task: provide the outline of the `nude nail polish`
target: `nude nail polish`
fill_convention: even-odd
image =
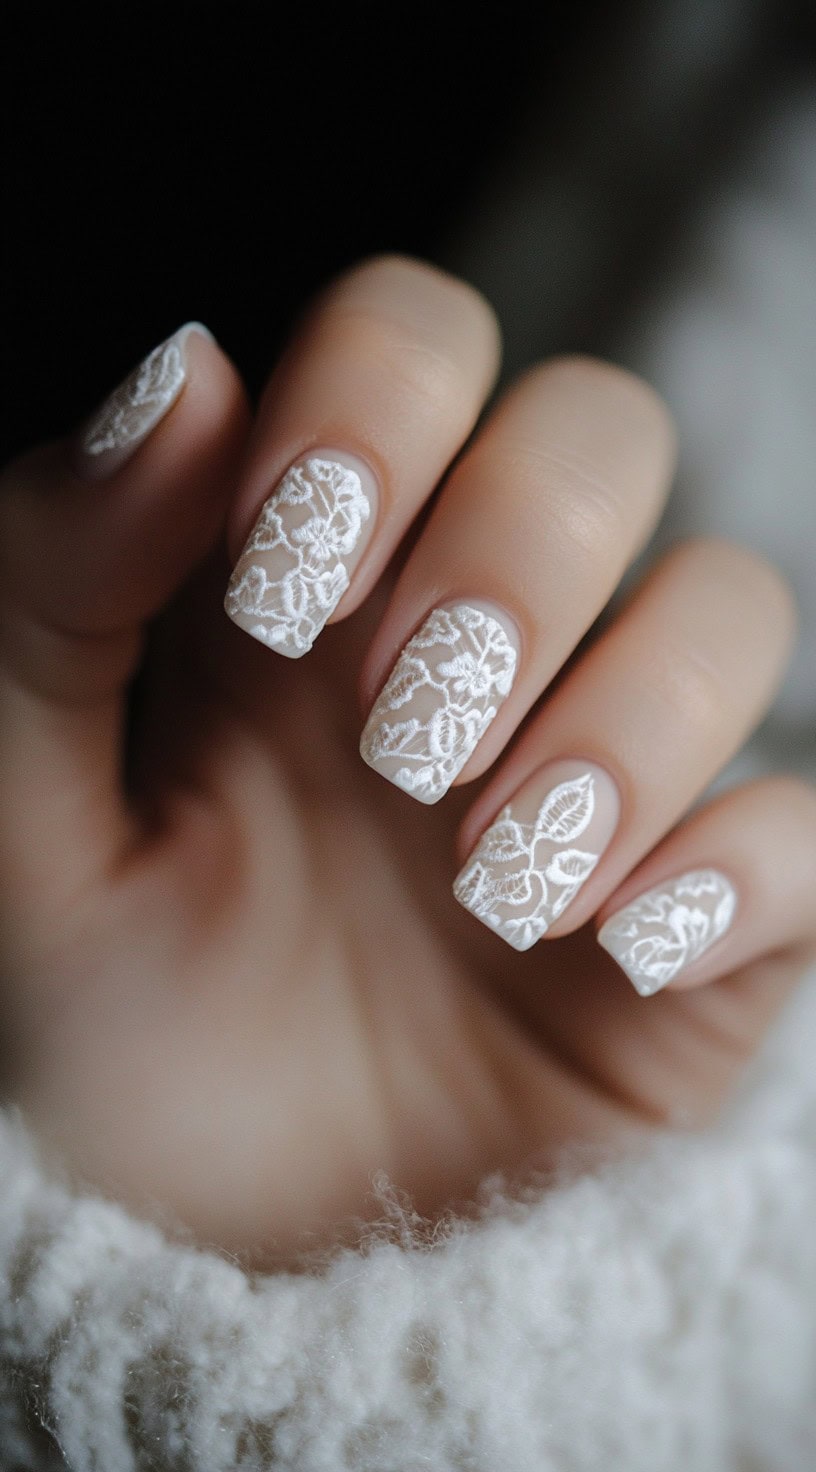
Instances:
[[[617,785],[604,769],[593,763],[568,759],[547,763],[522,786],[481,837],[453,885],[455,898],[468,910],[515,949],[525,952],[561,917],[595,869],[616,828],[620,806]]]
[[[736,909],[736,891],[727,877],[712,868],[688,872],[654,887],[611,916],[602,927],[597,937],[599,944],[614,957],[642,997],[654,994],[700,957],[730,928]]]
[[[78,473],[88,480],[102,480],[111,476],[131,457],[164,417],[180,396],[187,382],[188,370],[186,346],[191,334],[196,333],[213,341],[210,331],[200,322],[189,322],[153,350],[113,392],[80,430],[73,448],[73,462]]]
[[[467,762],[513,686],[518,661],[519,637],[513,621],[490,602],[475,599],[458,601],[434,609],[403,650],[372,709],[362,735],[360,749],[363,759],[386,779],[426,804],[440,800]]]
[[[230,618],[255,639],[284,655],[296,659],[309,651],[344,594],[373,531],[378,495],[374,472],[358,457],[329,449],[317,449],[293,464],[264,504],[229,580],[224,607]]]

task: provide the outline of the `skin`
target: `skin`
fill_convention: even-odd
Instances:
[[[175,407],[112,481],[89,487],[70,473],[65,445],[38,450],[6,471],[0,544],[6,548],[0,627],[0,775],[4,1081],[54,1160],[77,1179],[262,1267],[292,1262],[303,1249],[350,1237],[372,1212],[371,1175],[383,1170],[427,1217],[467,1202],[488,1172],[515,1175],[644,1145],[657,1124],[697,1127],[713,1115],[815,948],[810,898],[816,878],[816,794],[788,778],[767,779],[684,814],[769,704],[791,640],[791,602],[779,576],[754,554],[721,543],[690,543],[659,566],[630,602],[556,679],[654,523],[671,476],[674,443],[667,413],[648,387],[611,366],[570,359],[528,375],[471,442],[424,525],[407,529],[470,433],[497,369],[497,333],[487,306],[465,286],[411,262],[389,259],[364,265],[324,294],[300,329],[252,420],[235,369],[212,342],[194,341],[190,382]],[[522,628],[524,659],[513,694],[451,793],[431,809],[414,802],[365,768],[356,750],[361,724],[400,647],[439,592],[455,593],[477,579],[484,596],[499,599]],[[377,530],[332,623],[303,661],[282,660],[229,624],[220,605],[227,576],[262,501],[287,465],[310,444],[338,445],[369,460],[384,495]],[[566,916],[534,951],[518,956],[456,905],[449,891],[457,867],[507,797],[541,761],[579,753],[600,760],[618,781],[623,811],[614,843]],[[644,1002],[593,938],[606,916],[663,877],[708,863],[733,875],[747,917],[676,983]],[[556,428],[602,470],[607,503],[622,511],[598,536],[578,480],[547,471],[544,452]],[[521,500],[500,513],[511,463],[521,467]]]

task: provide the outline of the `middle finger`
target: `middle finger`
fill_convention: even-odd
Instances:
[[[667,493],[675,457],[675,436],[668,411],[649,385],[625,371],[590,358],[555,359],[529,372],[507,393],[470,449],[454,469],[397,584],[362,675],[368,705],[379,689],[360,742],[363,757],[375,770],[423,802],[436,802],[458,778],[472,780],[488,767],[606,603],[625,569],[651,530]]]

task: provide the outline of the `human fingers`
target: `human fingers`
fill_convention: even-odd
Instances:
[[[715,1112],[816,953],[816,791],[800,780],[775,776],[727,792],[703,806],[669,834],[608,899],[597,916],[598,938],[618,967],[622,990],[615,986],[612,974],[604,984],[592,986],[582,977],[572,1012],[582,1017],[581,1056],[590,1075],[651,1120],[687,1126],[704,1123]],[[567,1038],[568,1012],[551,1020],[567,1052],[576,1044]],[[639,997],[653,998],[645,1007]]]
[[[261,404],[244,475],[230,514],[228,537],[235,563],[224,603],[232,621],[262,643],[291,658],[306,654],[327,621],[348,616],[370,592],[413,520],[470,433],[496,375],[500,340],[493,313],[478,292],[440,270],[403,257],[387,256],[369,260],[338,279],[317,299],[270,380]]]
[[[217,538],[245,442],[249,415],[244,390],[234,368],[203,327],[190,323],[154,350],[70,441],[42,448],[14,462],[3,472],[0,498],[0,802],[3,812],[1,851],[5,901],[15,915],[37,913],[44,895],[60,896],[111,860],[126,839],[131,823],[121,792],[124,693],[140,659],[144,628]]]
[[[653,525],[666,495],[674,457],[674,436],[667,410],[648,385],[625,371],[589,358],[556,359],[530,372],[510,389],[452,472],[401,575],[361,675],[364,700],[370,711],[361,742],[362,757],[379,773],[424,802],[436,802],[457,778],[470,781],[492,762],[598,614]]]
[[[584,923],[686,811],[745,738],[768,705],[786,662],[794,623],[791,598],[781,576],[756,554],[726,542],[702,540],[679,545],[659,563],[619,616],[579,660],[533,718],[517,746],[467,816],[460,835],[460,854],[469,856],[453,887],[461,903],[511,945],[524,950],[545,934],[560,936]]]
[[[816,947],[816,793],[809,785],[794,779],[769,778],[728,792],[695,813],[659,844],[603,905],[598,916],[598,939],[643,996],[650,996],[667,985],[685,991],[741,971],[765,955],[791,951],[801,963],[803,953]]]

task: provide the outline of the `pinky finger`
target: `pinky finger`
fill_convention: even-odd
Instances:
[[[804,958],[816,949],[816,789],[792,779],[765,779],[722,795],[673,831],[609,898],[598,915],[598,942],[615,960],[642,996],[649,996],[667,986],[683,991],[740,973],[762,957],[789,952],[792,958]],[[758,995],[754,1002],[759,1028],[768,1013],[768,1000]],[[786,967],[793,985],[802,966]]]

